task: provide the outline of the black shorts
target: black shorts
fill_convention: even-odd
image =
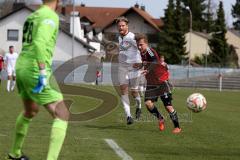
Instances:
[[[155,102],[159,99],[157,98],[160,97],[165,107],[166,106],[170,106],[172,105],[171,100],[172,102],[172,94],[171,92],[172,86],[169,85],[172,85],[168,82],[165,84],[158,85],[152,86],[152,85],[150,86],[148,85],[145,92],[145,102],[149,100],[153,101],[151,102]]]

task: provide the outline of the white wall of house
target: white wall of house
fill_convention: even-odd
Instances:
[[[146,22],[145,22],[143,18],[136,13],[132,12],[130,13],[132,14],[128,14],[127,13],[126,18],[128,18],[129,22],[129,30],[134,33],[143,33],[152,34],[156,33],[156,29],[155,29]],[[117,26],[118,25],[114,24],[110,26],[104,30],[107,33],[118,33]]]
[[[227,43],[234,46],[238,56],[238,64],[240,64],[240,37],[236,35],[230,31],[227,31],[226,35]]]
[[[22,10],[6,18],[1,21],[0,22],[0,48],[5,51],[8,51],[8,47],[11,45],[13,45],[15,47],[15,51],[19,53],[21,51],[22,45],[22,34],[23,24],[27,16],[31,13],[29,10],[25,9]],[[18,41],[8,41],[7,38],[7,33],[8,29],[14,29],[18,30],[19,34],[18,37]]]
[[[202,55],[207,53],[208,55],[210,51],[210,49],[208,43],[208,39],[194,33],[192,33],[191,36],[191,51],[190,58],[193,59],[195,58],[193,57],[199,56],[201,57]],[[186,33],[185,35],[186,43],[185,48],[186,46],[186,51],[190,53],[189,50],[190,52],[190,33]]]
[[[33,12],[27,9],[23,9],[13,14],[0,21],[0,50],[8,51],[8,47],[12,44],[15,48],[15,52],[16,50],[19,54],[21,52],[22,44],[22,34],[23,24],[29,14]],[[57,39],[57,42],[53,59],[55,61],[65,61],[71,59],[73,55],[74,56],[85,55],[89,53],[87,48],[86,48],[80,43],[76,41],[74,41],[74,54],[72,54],[72,38],[68,35],[64,33],[61,31],[59,31],[59,35]],[[18,41],[7,41],[7,30],[10,29],[18,29],[19,31],[19,36]]]
[[[209,54],[210,50],[210,48],[208,44],[208,39],[201,36],[197,34],[193,33],[192,32],[191,39],[192,43],[191,44],[191,59],[192,59],[196,56],[201,56],[206,53]],[[238,60],[238,64],[240,64],[240,37],[236,35],[230,31],[227,31],[226,35],[227,43],[234,46],[236,50],[237,54],[239,58]],[[190,35],[188,32],[185,36],[186,42],[187,42],[185,46],[187,50],[188,53],[189,51]]]
[[[74,41],[73,46],[74,44],[74,52],[72,55],[72,37],[71,37],[64,33],[60,31],[59,34],[57,41],[54,55],[53,60],[58,61],[66,61],[72,58],[73,57],[79,56],[81,55],[85,55],[89,54],[88,49],[82,45],[78,43],[80,42]]]

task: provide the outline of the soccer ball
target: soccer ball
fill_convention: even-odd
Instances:
[[[194,112],[199,112],[205,110],[207,105],[206,98],[200,93],[194,93],[190,95],[187,99],[187,105],[188,109],[189,109]]]

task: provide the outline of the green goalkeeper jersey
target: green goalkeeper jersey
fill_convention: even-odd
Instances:
[[[55,46],[59,28],[59,18],[57,14],[47,6],[44,5],[36,11],[31,14],[31,15],[27,17],[27,19],[24,24],[23,30],[22,49],[21,53],[18,59],[16,69],[21,68],[38,67],[38,63],[44,63],[47,70],[50,70],[52,63],[53,53]]]

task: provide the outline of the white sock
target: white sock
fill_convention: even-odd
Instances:
[[[127,117],[131,117],[130,108],[130,103],[128,94],[124,95],[121,95],[121,99],[125,113]]]
[[[11,91],[13,91],[15,87],[16,82],[17,81],[13,80],[11,86]]]
[[[137,103],[137,108],[141,108],[141,98],[139,94],[136,98],[135,96],[136,105]]]
[[[11,81],[9,79],[7,82],[7,91],[9,92],[10,91],[10,87]]]

